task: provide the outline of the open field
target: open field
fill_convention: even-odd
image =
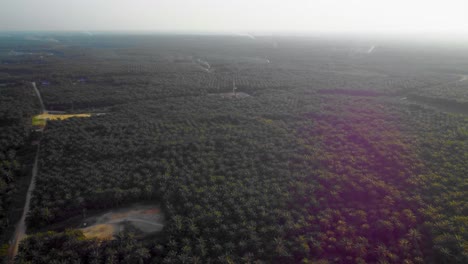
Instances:
[[[47,113],[43,114],[37,115],[32,118],[32,125],[35,126],[45,126],[48,120],[65,120],[71,118],[84,118],[91,117],[91,114],[50,114]]]

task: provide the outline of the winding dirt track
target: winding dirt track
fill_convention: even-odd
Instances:
[[[35,182],[38,170],[38,162],[40,150],[40,144],[38,144],[33,167],[31,181],[26,195],[26,199],[22,215],[19,222],[17,223],[8,254],[8,263],[12,264],[14,263],[14,259],[17,254],[20,243],[22,239],[26,237],[26,226],[25,221],[26,217],[29,212],[30,208],[30,202],[33,191],[35,187]],[[33,87],[37,95],[41,105],[41,112],[45,114],[45,108],[39,91],[36,86],[35,82],[32,82]]]
[[[14,235],[13,242],[10,247],[9,256],[9,263],[14,263],[14,259],[18,251],[19,244],[22,239],[26,237],[26,227],[25,220],[28,213],[30,209],[30,201],[33,191],[35,187],[35,180],[37,175],[38,167],[38,161],[40,148],[39,145],[36,154],[33,168],[31,181],[27,192],[25,205],[23,209],[23,213],[21,218],[16,227]]]

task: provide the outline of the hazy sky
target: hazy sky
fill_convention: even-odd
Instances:
[[[247,32],[354,32],[427,33],[468,34],[468,0],[462,0],[0,0],[0,30],[145,30],[164,31]]]

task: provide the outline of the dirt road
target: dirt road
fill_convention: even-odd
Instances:
[[[35,82],[32,82],[32,85],[39,100],[41,108],[41,113],[46,113],[45,107],[40,93],[37,87]]]
[[[19,244],[22,239],[26,237],[26,225],[25,221],[26,217],[29,212],[30,208],[30,202],[33,191],[35,187],[35,182],[38,170],[38,162],[40,150],[40,145],[39,143],[37,148],[33,167],[31,180],[27,191],[25,204],[24,206],[22,215],[19,222],[17,223],[8,254],[8,263],[14,264],[14,259],[18,252]],[[37,87],[35,82],[31,82],[40,103],[42,113],[46,113],[46,111],[42,99],[41,95]]]
[[[9,263],[14,264],[14,259],[18,251],[19,244],[22,239],[26,237],[26,227],[25,220],[28,213],[30,209],[30,202],[33,191],[35,187],[35,182],[38,170],[38,163],[40,148],[40,144],[37,149],[32,172],[32,176],[30,184],[27,192],[25,205],[23,211],[21,218],[16,227],[13,239],[13,241],[10,246],[8,257]]]

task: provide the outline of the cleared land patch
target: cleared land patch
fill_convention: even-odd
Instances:
[[[50,120],[63,120],[71,118],[76,117],[82,118],[91,117],[91,114],[53,114],[45,113],[43,114],[37,115],[32,118],[32,125],[35,126],[45,126],[47,121]]]
[[[87,238],[95,238],[105,240],[112,239],[120,232],[124,230],[133,230],[137,235],[146,236],[161,231],[163,227],[163,215],[158,206],[137,206],[133,207],[125,208],[122,209],[110,211],[95,217],[89,218],[81,225],[86,226],[81,229]]]
[[[464,81],[468,80],[468,75],[460,75],[460,80],[459,78],[458,82],[464,82]]]

